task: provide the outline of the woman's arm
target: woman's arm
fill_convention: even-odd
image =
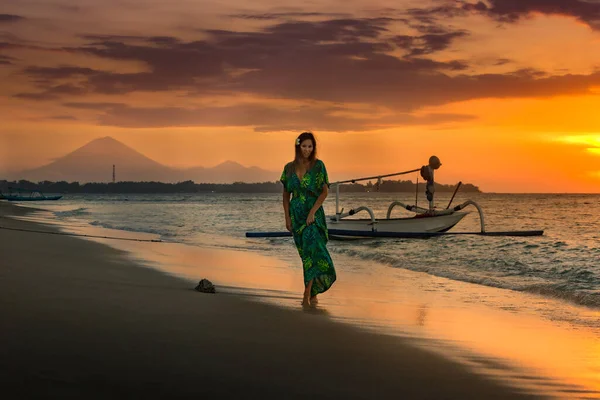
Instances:
[[[310,212],[314,214],[320,208],[327,197],[328,195],[328,186],[324,185],[321,193],[315,202],[315,203]]]
[[[316,212],[322,205],[328,195],[328,188],[327,184],[323,184],[323,188],[321,193],[315,202],[308,215],[307,220],[307,225],[314,223],[314,220]]]
[[[283,192],[283,204],[285,219],[286,225],[286,229],[291,232],[292,230],[290,212],[289,213],[290,205],[290,194],[284,187]]]

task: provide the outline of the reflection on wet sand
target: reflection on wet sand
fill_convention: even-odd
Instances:
[[[126,251],[136,260],[189,280],[191,285],[206,277],[216,284],[220,294],[241,296],[328,318],[385,334],[410,338],[414,344],[457,360],[480,372],[508,383],[561,398],[600,398],[600,315],[598,311],[574,306],[570,308],[562,303],[537,296],[454,281],[419,273],[370,264],[352,261],[360,274],[343,268],[345,259],[338,254],[339,277],[333,288],[321,296],[318,307],[303,310],[300,305],[303,287],[302,271],[295,261],[268,257],[253,252],[209,249],[165,242],[159,246],[135,242],[112,242],[96,239]],[[567,311],[556,320],[547,318],[557,307]],[[86,228],[86,232],[102,233],[102,229]]]

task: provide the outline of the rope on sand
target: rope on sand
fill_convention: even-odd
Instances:
[[[144,242],[164,242],[159,239],[144,239],[126,238],[105,236],[101,236],[71,233],[61,232],[44,231],[32,230],[16,228],[12,228],[0,226],[0,229],[25,232],[36,233],[49,234],[69,236],[76,236],[81,237],[96,238],[107,239],[122,240]]]

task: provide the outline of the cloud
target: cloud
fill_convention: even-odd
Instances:
[[[97,110],[106,111],[117,108],[126,107],[126,105],[122,103],[95,102],[68,102],[63,104],[64,106],[72,108],[88,110]]]
[[[82,39],[90,41],[89,45],[101,45],[106,42],[120,42],[131,41],[148,42],[152,42],[153,37],[140,36],[132,35],[124,35],[102,34],[82,34],[78,36]]]
[[[489,0],[490,7],[483,11],[503,21],[510,22],[514,22],[535,12],[538,13],[572,16],[596,29],[600,29],[600,2],[587,0],[530,0],[526,1],[506,0]]]
[[[388,31],[386,26],[394,20],[391,18],[375,18],[353,19],[350,18],[346,19],[335,19],[315,22],[293,21],[278,24],[265,28],[266,34],[274,35],[287,40],[298,40],[314,42],[339,40],[343,41],[354,40],[360,40],[366,38],[376,38]]]
[[[398,47],[407,50],[409,57],[429,54],[447,49],[455,39],[467,36],[469,34],[465,31],[456,31],[454,32],[430,33],[423,35],[417,36],[399,35],[391,39]]]
[[[324,18],[322,17],[335,18],[346,18],[350,16],[349,14],[341,13],[333,13],[311,12],[282,12],[278,13],[247,13],[233,14],[228,16],[232,18],[251,20],[266,20],[287,19],[291,19],[317,17]]]
[[[58,96],[45,92],[40,92],[36,93],[19,93],[14,95],[13,97],[28,100],[40,101],[53,100],[58,98]]]
[[[253,127],[258,131],[304,130],[311,129],[322,131],[360,131],[392,127],[399,125],[420,125],[462,121],[472,119],[472,116],[455,114],[431,114],[420,116],[403,113],[403,114],[375,116],[341,116],[336,114],[344,109],[339,107],[326,107],[306,106],[286,107],[247,103],[224,107],[184,108],[180,107],[132,107],[122,103],[64,103],[68,107],[102,111],[98,118],[99,124],[129,128],[165,127],[216,126],[236,126]]]
[[[430,24],[442,19],[468,15],[472,13],[486,15],[501,22],[514,23],[535,13],[551,15],[561,15],[574,17],[594,29],[600,29],[600,2],[593,0],[490,0],[484,1],[461,0],[442,0],[444,4],[440,6],[410,9],[408,13],[413,19],[421,23]]]
[[[198,78],[215,77],[223,74],[223,56],[221,50],[206,42],[200,41],[181,43],[175,39],[168,38],[151,37],[146,40],[149,44],[129,44],[122,38],[120,42],[112,38],[101,41],[95,41],[89,45],[77,48],[64,48],[66,52],[82,53],[115,60],[134,61],[139,61],[146,64],[151,72],[129,73],[123,74],[107,72],[97,73],[89,78],[90,84],[99,93],[122,93],[140,90],[167,90],[184,87],[193,87],[196,83]]]
[[[28,67],[23,70],[24,73],[35,78],[46,80],[61,79],[77,76],[91,76],[99,73],[99,72],[90,68],[67,66],[61,66],[59,67]]]
[[[0,14],[0,23],[8,23],[21,21],[25,19],[24,17],[16,15],[8,14]]]
[[[19,49],[24,48],[23,46],[7,42],[0,42],[0,50],[6,50]]]
[[[48,88],[42,92],[28,93],[19,93],[14,95],[14,97],[24,99],[40,101],[49,100],[54,100],[59,98],[65,95],[76,95],[76,96],[85,94],[89,91],[84,87],[77,86],[70,84],[63,84],[61,85],[53,86]]]
[[[494,64],[496,66],[498,66],[505,65],[512,62],[512,60],[511,59],[503,58],[498,58]]]
[[[0,55],[0,65],[13,65],[13,61],[16,59],[13,57],[4,55]]]
[[[54,116],[50,116],[46,118],[48,119],[55,120],[72,121],[76,121],[79,119],[75,117],[70,115],[56,115]]]
[[[395,49],[394,40],[390,40],[387,25],[393,20],[389,18],[341,19],[313,22],[294,21],[274,24],[256,32],[240,32],[220,30],[203,31],[207,39],[185,42],[173,37],[150,36],[82,35],[90,43],[79,47],[62,48],[64,52],[88,54],[114,60],[143,62],[147,66],[148,72],[130,73],[117,73],[77,67],[61,66],[52,68],[28,67],[23,72],[40,84],[52,85],[52,80],[84,77],[87,81],[84,86],[94,93],[119,94],[137,91],[165,91],[182,88],[194,92],[217,92],[240,91],[265,93],[265,88],[255,88],[256,72],[279,80],[296,79],[305,80],[304,74],[320,76],[350,69],[352,74],[403,74],[408,73],[464,70],[467,66],[461,61],[440,62],[414,56],[447,48],[456,37],[464,36],[465,32],[453,32],[437,35],[432,34],[419,36],[413,41],[410,60],[400,59],[387,54]],[[312,98],[310,94],[306,97],[300,93],[300,98]],[[281,93],[275,92],[277,98]]]
[[[444,5],[422,8],[414,8],[408,9],[406,13],[411,19],[411,23],[425,24],[424,29],[427,29],[428,26],[437,24],[439,18],[449,19],[454,17],[463,16],[469,13],[467,9],[458,5],[456,1],[446,0]]]
[[[118,95],[142,91],[155,93],[179,90],[197,97],[208,95],[234,96],[240,94],[276,101],[280,99],[293,100],[295,104],[311,104],[315,101],[350,109],[357,104],[390,110],[389,122],[382,117],[377,121],[343,117],[329,109],[310,107],[297,111],[239,105],[229,108],[188,109],[179,107],[139,109],[111,103],[95,110],[102,111],[100,123],[121,126],[169,126],[197,124],[230,124],[267,130],[282,126],[281,121],[294,126],[315,122],[321,129],[362,129],[383,124],[402,124],[439,123],[462,120],[457,116],[414,118],[414,112],[425,107],[481,98],[533,97],[590,93],[590,87],[600,84],[600,74],[551,76],[542,71],[525,68],[503,74],[477,74],[472,72],[468,61],[447,59],[440,61],[435,59],[436,53],[451,49],[454,42],[470,34],[465,30],[449,30],[436,23],[421,27],[418,34],[399,36],[392,31],[392,24],[400,20],[389,18],[346,18],[320,21],[293,21],[275,22],[256,31],[203,30],[199,40],[184,40],[173,36],[89,34],[79,36],[87,42],[80,46],[53,49],[59,58],[61,53],[92,55],[109,60],[132,61],[146,65],[141,72],[120,73],[92,68],[59,64],[55,67],[28,66],[22,71],[36,86],[37,92],[18,93],[16,97],[33,100],[52,100],[97,94]],[[90,107],[81,102],[70,101],[69,107]],[[509,59],[498,59],[497,66],[509,63]],[[461,12],[470,12],[462,2]],[[452,13],[447,8],[436,12]]]

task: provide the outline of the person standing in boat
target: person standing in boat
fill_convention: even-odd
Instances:
[[[434,155],[430,157],[428,165],[422,166],[420,173],[422,177],[426,180],[426,196],[429,203],[429,211],[433,212],[434,208],[434,195],[435,191],[434,172],[436,170],[442,165],[438,157]]]
[[[317,159],[317,142],[312,132],[302,132],[295,142],[295,158],[285,166],[280,179],[283,185],[283,205],[287,230],[291,232],[303,266],[304,283],[303,306],[316,306],[318,302],[317,295],[328,290],[336,280],[336,272],[330,255],[327,249],[328,233],[325,215],[322,205],[328,194],[329,181],[325,165],[321,160]]]

